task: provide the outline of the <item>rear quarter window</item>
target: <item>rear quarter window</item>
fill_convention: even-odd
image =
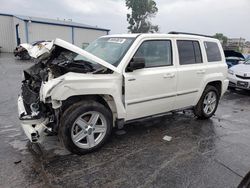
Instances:
[[[207,56],[207,58],[208,62],[212,62],[221,61],[222,59],[222,58],[219,48],[218,44],[215,42],[204,42],[206,52]]]

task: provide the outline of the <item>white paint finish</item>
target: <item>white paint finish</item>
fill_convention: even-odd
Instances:
[[[173,66],[165,66],[167,67],[146,68],[134,71],[130,73],[124,73],[125,85],[125,93],[126,115],[126,120],[129,120],[151,115],[166,112],[173,109],[176,96],[176,68]],[[169,75],[172,74],[172,77],[166,77],[166,75]]]
[[[28,43],[20,44],[20,46],[23,46],[28,52],[30,56],[36,58],[43,54],[47,52],[47,53],[49,52],[48,48],[45,47],[51,46],[52,48],[52,42],[49,42],[45,41],[47,42],[42,42],[35,45],[32,45]]]
[[[226,65],[224,57],[222,57],[222,61],[218,62],[207,62],[207,58],[205,48],[203,42],[206,41],[216,42],[219,46],[221,54],[224,53],[219,42],[215,39],[211,38],[205,38],[203,37],[190,39],[190,38],[179,37],[179,34],[175,39],[175,41],[179,40],[187,40],[198,41],[200,45],[202,56],[203,63],[200,63],[188,65],[180,65],[179,58],[176,59],[176,64],[178,73],[177,90],[177,96],[175,109],[177,109],[189,106],[195,106],[198,102],[207,84],[208,83],[217,80],[222,81],[222,85],[224,85],[223,81],[226,80],[226,70],[227,65]],[[174,45],[176,56],[179,57],[177,43],[175,42]],[[225,91],[222,90],[223,95]],[[190,94],[184,94],[188,92]]]
[[[244,72],[248,78],[249,76],[250,78],[250,59],[247,64],[239,64],[231,67],[230,70],[231,70],[236,74],[243,76],[244,76]]]
[[[72,42],[71,35],[72,37],[71,32],[72,32],[71,27],[63,26],[52,25],[36,23],[30,22],[32,23],[28,23],[28,30],[29,42],[31,42],[41,40],[53,40],[56,38],[60,38],[71,43]]]
[[[218,40],[209,38],[188,36],[173,35],[164,35],[150,34],[148,35],[139,35],[123,59],[118,67],[109,67],[115,70],[113,74],[91,74],[75,73],[69,72],[57,78],[42,83],[40,91],[40,100],[43,102],[52,103],[52,108],[56,109],[61,106],[62,102],[72,96],[87,95],[98,95],[110,100],[109,105],[113,112],[114,121],[118,118],[126,121],[166,112],[173,110],[196,105],[206,86],[209,82],[216,81],[221,81],[222,85],[222,96],[226,90],[228,85],[227,74],[227,67],[224,56],[220,62],[207,62],[207,59],[203,44],[203,40],[216,42],[219,46],[222,55],[223,53],[222,48]],[[173,48],[173,65],[164,67],[145,68],[129,72],[125,72],[126,67],[142,42],[149,39],[153,40],[160,39],[171,40]],[[204,62],[200,64],[186,65],[179,65],[179,60],[176,42],[177,38],[184,40],[191,39],[198,39],[201,43],[201,49]],[[56,39],[53,43],[92,59],[98,60],[100,64],[108,66],[106,62],[96,57],[73,45],[59,39]],[[23,128],[27,136],[31,139],[31,133],[37,132],[41,133],[47,122],[41,124],[36,120],[38,122],[30,122],[26,123],[22,121]],[[21,107],[20,99],[18,103],[19,109],[19,114],[26,110]],[[37,130],[32,129],[32,124],[38,124]],[[165,135],[164,140],[170,141],[171,137]],[[186,92],[193,92],[197,90],[197,92],[188,94]],[[202,72],[197,74],[197,70]]]
[[[126,114],[125,120],[130,120],[142,117],[169,111],[190,106],[196,105],[206,86],[206,84],[212,81],[222,81],[222,94],[225,92],[227,85],[226,73],[227,69],[224,57],[223,57],[221,62],[208,63],[203,46],[202,49],[203,59],[204,63],[184,66],[179,65],[178,51],[177,50],[176,39],[179,38],[183,40],[189,39],[202,41],[203,40],[217,42],[219,45],[222,53],[222,48],[217,40],[210,38],[191,36],[152,34],[145,34],[143,35],[138,35],[132,46],[124,57],[117,69],[119,71],[114,75],[121,75],[118,77],[110,77],[110,75],[97,75],[71,74],[64,75],[67,80],[55,87],[57,91],[53,92],[52,99],[60,100],[64,100],[69,97],[75,95],[98,94],[111,95],[115,100],[118,116],[119,118],[124,116]],[[159,40],[157,39],[171,40],[173,47],[173,66],[166,67],[146,68],[129,73],[125,73],[125,68],[142,42],[146,40]],[[123,74],[125,81],[125,110],[122,101],[121,89],[122,85],[121,77]],[[171,78],[163,78],[167,74],[172,74],[175,76]],[[71,46],[69,49],[76,48],[79,54],[81,50],[76,47]],[[196,72],[204,69],[205,71],[201,74]],[[134,81],[129,81],[129,79],[137,79]],[[115,92],[116,89],[120,92]],[[48,95],[45,93],[44,97]],[[115,80],[119,78],[119,81]]]
[[[177,93],[176,102],[174,108],[175,109],[183,108],[184,107],[196,105],[196,101],[194,99],[201,96],[199,96],[199,91],[200,91],[202,87],[205,70],[204,63],[185,65],[180,65],[179,61],[179,57],[177,44],[177,40],[190,40],[188,39],[183,39],[183,37],[179,37],[181,38],[175,38],[174,42],[173,43],[173,48],[175,60],[175,64],[177,68]],[[199,42],[200,41],[196,39],[194,40]]]
[[[245,89],[246,89],[250,90],[250,79],[243,79],[236,76],[237,75],[243,77],[250,77],[250,64],[239,64],[234,66],[229,69],[228,78],[230,82],[235,83],[237,88],[243,88],[237,85],[238,80],[239,81],[243,82],[247,82],[248,84],[248,88],[244,88]]]
[[[75,45],[81,48],[83,47],[83,43],[89,43],[100,37],[104,35],[107,35],[107,31],[103,31],[90,29],[74,28],[74,45]]]
[[[4,16],[0,15],[0,46],[2,47],[1,50],[3,52],[13,52],[14,48],[15,48],[14,44],[14,40],[13,36],[14,34],[13,21],[13,17],[9,16]]]
[[[126,120],[130,120],[156,114],[170,111],[178,108],[184,108],[189,106],[196,105],[207,84],[212,81],[222,81],[222,95],[228,86],[227,73],[227,68],[224,57],[221,62],[208,62],[202,46],[202,51],[204,63],[196,65],[187,65],[183,66],[179,65],[178,54],[175,41],[177,37],[183,39],[195,39],[200,40],[213,41],[218,43],[222,54],[222,47],[217,40],[208,38],[200,37],[172,35],[147,34],[138,36],[118,67],[113,74],[92,74],[68,73],[60,77],[51,80],[43,84],[40,93],[41,99],[44,103],[47,97],[51,97],[51,101],[62,101],[72,96],[81,95],[100,95],[111,96],[114,100],[115,107],[110,107],[117,109],[117,118],[123,118]],[[125,72],[125,68],[142,42],[150,39],[154,40],[159,39],[171,39],[173,46],[173,66],[146,68],[127,73]],[[64,41],[57,39],[55,43],[59,44],[64,47],[72,50],[84,56],[88,55],[85,51]],[[123,77],[125,85],[125,97],[122,93]],[[204,74],[200,75],[195,73],[201,69],[205,69]],[[184,94],[195,90],[199,90],[194,94]],[[172,74],[175,76],[168,78],[164,77],[168,74]],[[133,81],[128,81],[131,79],[136,79]]]
[[[204,83],[204,74],[206,69],[205,68],[203,64],[199,64],[195,65],[183,65],[183,67],[178,67],[178,73],[177,92],[178,94],[175,106],[176,109],[181,108],[183,108],[183,106],[187,106],[196,105],[196,101],[193,99],[195,99],[200,96],[199,95],[200,90],[201,90]],[[201,72],[204,71],[204,73],[198,73]],[[189,93],[190,94],[185,94],[185,93]]]
[[[98,95],[107,95],[111,96],[114,100],[115,104],[115,109],[117,109],[117,114],[119,118],[125,118],[125,111],[124,106],[122,103],[122,78],[121,74],[116,73],[112,74],[92,74],[72,73],[68,73],[64,75],[52,80],[42,84],[40,92],[41,101],[45,102],[46,98],[50,96],[52,100],[57,100],[61,101],[66,99],[72,96],[83,95],[91,95],[89,94]]]
[[[132,36],[137,38],[131,47],[126,54],[118,67],[126,76],[126,74],[124,71],[127,65],[140,45],[144,40],[155,40],[168,39],[172,40],[173,52],[173,65],[177,67],[176,96],[176,101],[172,107],[171,111],[172,110],[196,105],[204,90],[207,83],[217,80],[221,80],[223,86],[222,95],[225,91],[227,86],[223,87],[227,82],[223,83],[226,78],[226,68],[225,59],[223,56],[221,62],[207,62],[206,52],[202,41],[209,41],[218,43],[222,55],[223,51],[220,44],[216,39],[197,36],[183,35],[156,34],[144,34],[140,35]],[[176,39],[187,40],[195,40],[200,42],[202,54],[203,54],[203,63],[199,64],[185,65],[179,65],[179,60],[178,51],[176,43]],[[140,110],[140,109],[144,111],[141,113],[146,113],[147,110],[151,110],[152,106],[149,105],[144,108],[142,104],[138,104],[138,109],[133,109],[134,112]],[[161,84],[157,84],[149,89],[153,90],[158,89],[155,87],[161,87]],[[138,114],[131,112],[131,116],[137,116]],[[117,35],[114,37],[122,37],[125,35]],[[144,87],[142,82],[139,88]],[[160,110],[159,108],[153,108],[153,110]],[[138,87],[134,90],[137,92]],[[159,100],[160,104],[163,102]],[[157,101],[153,102],[157,104]],[[128,115],[130,120],[129,113]]]

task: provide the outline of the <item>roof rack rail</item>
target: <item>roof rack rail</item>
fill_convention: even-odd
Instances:
[[[182,32],[172,31],[167,34],[183,34],[190,35],[201,36],[205,37],[214,38],[213,36],[206,35],[193,33]]]

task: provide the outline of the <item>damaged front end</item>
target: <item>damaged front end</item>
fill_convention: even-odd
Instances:
[[[28,49],[31,48],[29,44],[22,44],[18,46],[17,46],[14,51],[14,53],[13,51],[15,57],[18,57],[22,60],[29,60],[31,57],[28,52]]]
[[[21,122],[22,127],[26,135],[30,140],[32,142],[39,142],[43,140],[44,135],[53,132],[54,127],[56,122],[55,119],[55,112],[51,105],[44,103],[40,101],[40,90],[44,77],[48,74],[44,71],[46,69],[42,63],[39,63],[34,65],[30,68],[24,71],[24,80],[22,81],[21,92],[18,98],[18,106],[19,118]]]
[[[45,45],[51,44],[51,41],[36,41],[30,44],[28,43],[23,43],[19,45],[15,48],[14,52],[13,52],[15,57],[19,57],[22,60],[28,60],[35,56],[37,54],[41,54],[45,51],[42,50],[46,49]]]
[[[57,39],[46,45],[41,50],[30,52],[31,57],[37,58],[37,62],[31,67],[23,72],[23,78],[21,89],[21,93],[18,98],[18,109],[22,127],[26,135],[30,140],[32,142],[41,142],[46,134],[56,134],[58,131],[60,117],[61,113],[62,101],[52,98],[51,93],[53,89],[62,83],[67,73],[98,74],[109,74],[117,70],[111,65],[95,56],[71,44],[59,39]]]

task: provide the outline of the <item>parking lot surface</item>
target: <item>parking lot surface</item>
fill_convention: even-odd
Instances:
[[[241,180],[250,169],[250,92],[238,90],[227,92],[220,102],[216,115],[210,120],[197,120],[190,111],[177,113],[154,119],[130,124],[125,127],[126,134],[120,135],[113,133],[108,143],[97,152],[81,156],[74,155],[64,150],[55,136],[49,136],[44,144],[39,146],[30,144],[21,129],[18,119],[16,102],[22,78],[22,70],[32,65],[29,61],[16,60],[12,54],[1,53],[0,58],[0,163],[0,187],[218,187],[237,187]],[[162,138],[167,135],[173,138],[167,142]]]

